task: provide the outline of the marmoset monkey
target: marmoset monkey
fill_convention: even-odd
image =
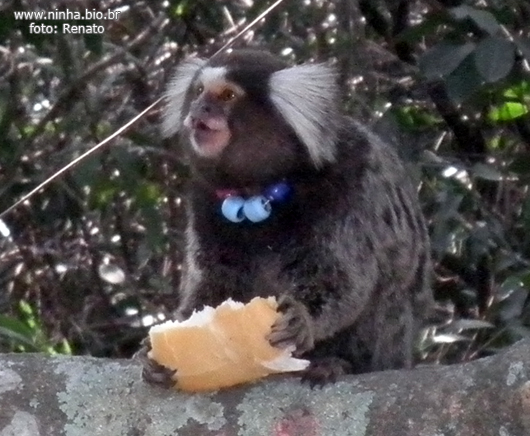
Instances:
[[[186,254],[177,318],[184,319],[205,305],[216,306],[228,298],[245,302],[256,296],[275,295],[279,301],[280,316],[267,339],[276,347],[295,346],[295,354],[312,361],[304,377],[315,385],[331,381],[341,374],[373,371],[412,366],[413,342],[431,303],[429,246],[427,232],[415,191],[395,151],[362,125],[340,113],[336,72],[328,64],[308,64],[291,67],[269,53],[255,50],[232,50],[207,59],[191,58],[179,66],[167,89],[163,128],[167,137],[180,133],[187,143],[192,173],[189,189]],[[147,358],[148,342],[140,353],[144,365],[143,378],[149,382],[171,386],[170,371]]]

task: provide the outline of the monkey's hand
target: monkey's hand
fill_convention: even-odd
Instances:
[[[177,372],[161,365],[149,357],[148,354],[151,349],[151,345],[149,337],[146,337],[142,342],[142,346],[138,352],[133,356],[143,365],[142,375],[142,379],[146,382],[150,384],[165,388],[170,388],[174,386],[175,382],[172,377]]]
[[[298,356],[314,348],[314,338],[311,317],[306,307],[289,295],[284,295],[279,300],[278,311],[282,313],[279,318],[273,325],[270,333],[267,337],[270,344],[275,347],[284,348],[291,346],[295,347],[294,355]]]

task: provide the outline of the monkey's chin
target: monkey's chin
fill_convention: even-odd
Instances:
[[[191,135],[191,144],[196,154],[202,157],[211,158],[219,156],[226,147],[230,139],[230,133],[226,130],[211,130],[195,129]]]

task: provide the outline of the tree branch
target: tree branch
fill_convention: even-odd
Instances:
[[[501,354],[461,365],[424,367],[409,371],[392,371],[345,377],[335,384],[313,390],[299,382],[298,377],[284,376],[271,378],[256,384],[207,394],[186,394],[149,387],[140,380],[140,368],[137,363],[126,360],[109,360],[86,357],[47,356],[36,354],[0,354],[0,435],[81,435],[106,436],[157,435],[271,435],[280,436],[353,435],[394,436],[441,435],[471,436],[530,435],[530,341],[522,341]]]

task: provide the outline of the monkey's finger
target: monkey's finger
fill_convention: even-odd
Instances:
[[[294,333],[284,330],[279,330],[275,331],[271,331],[266,338],[273,347],[284,349],[292,347],[296,349],[296,336]]]
[[[312,360],[310,366],[306,369],[302,375],[302,383],[308,383],[313,390],[316,387],[322,388],[326,384],[331,383],[335,383],[339,377],[352,372],[352,367],[350,363],[338,357],[331,357],[327,358],[319,358]]]
[[[148,337],[142,341],[142,346],[132,358],[140,362],[143,367],[142,370],[142,379],[147,383],[165,388],[169,388],[173,387],[175,383],[174,378],[176,371],[159,364],[148,356],[148,354],[151,349],[149,337]]]
[[[272,346],[284,349],[290,347],[294,347],[295,351],[294,352],[295,355],[300,355],[313,348],[313,337],[308,327],[302,318],[291,316],[287,314],[279,319],[273,326],[270,333],[267,337],[267,339]]]
[[[142,379],[146,382],[152,385],[158,386],[167,389],[172,388],[175,384],[174,375],[176,374],[176,370],[172,370],[156,363],[157,362],[152,361],[143,367],[142,374]]]
[[[147,337],[143,339],[141,343],[141,348],[132,356],[133,360],[138,360],[141,364],[145,366],[146,362],[150,361],[151,360],[148,356],[148,354],[152,347],[151,346],[150,339],[148,335]]]
[[[142,363],[142,379],[149,384],[165,388],[170,388],[174,386],[175,382],[174,377],[177,371],[166,367],[147,357],[147,353],[145,353],[145,358],[143,353],[141,353],[138,360]]]

